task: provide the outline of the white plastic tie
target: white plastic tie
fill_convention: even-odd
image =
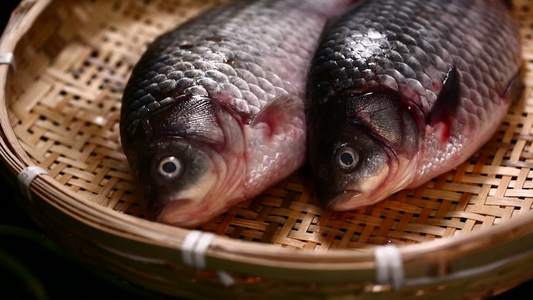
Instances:
[[[384,245],[376,248],[375,253],[375,257],[377,268],[376,280],[378,284],[390,284],[394,289],[398,290],[403,284],[405,279],[404,274],[403,263],[399,249],[393,245]]]
[[[207,266],[206,261],[206,254],[209,247],[215,236],[215,234],[194,230],[189,233],[185,238],[182,247],[182,260],[184,264],[197,269],[206,269]],[[230,274],[223,270],[217,270],[216,272],[222,284],[227,287],[231,286],[235,284],[235,279]]]
[[[12,53],[4,53],[0,52],[0,64],[8,64],[15,70],[16,65],[15,64],[14,54]]]
[[[19,173],[17,177],[19,185],[19,188],[22,194],[31,202],[33,202],[33,200],[31,196],[30,186],[34,179],[39,175],[49,174],[48,173],[48,172],[42,168],[37,166],[30,166],[25,168]]]
[[[227,272],[223,270],[217,270],[216,272],[219,278],[219,279],[224,286],[227,287],[233,286],[236,282],[234,278]]]

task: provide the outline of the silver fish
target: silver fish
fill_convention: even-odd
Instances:
[[[326,28],[312,63],[307,92],[309,104],[308,111],[309,152],[318,198],[331,210],[352,210],[373,204],[404,188],[414,188],[462,163],[488,140],[499,125],[512,99],[520,93],[520,39],[517,27],[503,1],[497,0],[377,0],[361,2]]]
[[[121,137],[123,146],[136,182],[143,194],[145,211],[148,218],[177,226],[190,227],[198,226],[225,211],[235,203],[252,198],[271,185],[286,177],[302,165],[306,157],[306,127],[304,107],[305,81],[310,61],[326,20],[346,9],[351,1],[346,0],[322,1],[277,0],[273,1],[241,1],[234,5],[225,5],[202,14],[183,25],[159,37],[151,44],[134,69],[123,96],[121,124]]]

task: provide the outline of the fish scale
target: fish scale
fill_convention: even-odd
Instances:
[[[410,0],[405,1],[387,0],[362,1],[362,2],[327,27],[312,63],[308,85],[310,145],[311,158],[318,188],[322,185],[336,187],[336,193],[322,187],[322,199],[326,203],[340,193],[352,192],[354,201],[343,198],[342,210],[357,208],[374,203],[402,188],[417,186],[463,161],[488,139],[504,115],[509,103],[506,93],[520,69],[520,40],[517,28],[501,0],[474,0],[432,1]],[[389,176],[370,192],[369,181],[365,181],[366,187],[356,187],[344,170],[342,175],[333,176],[335,162],[325,159],[335,149],[327,149],[324,143],[336,143],[325,135],[339,130],[336,126],[348,126],[330,118],[332,112],[344,114],[340,106],[360,105],[367,99],[361,95],[366,93],[389,93],[389,98],[377,97],[375,101],[385,101],[396,96],[402,104],[390,104],[408,110],[416,125],[419,136],[415,152],[405,150],[376,131],[385,127],[371,121],[361,121],[365,117],[358,115],[349,116],[363,132],[364,136],[372,135],[388,148],[389,169],[401,169],[394,180]],[[449,82],[456,81],[459,92],[457,99],[446,99],[442,91],[452,69],[457,71],[457,78]],[[381,176],[388,171],[380,167]],[[407,151],[414,157],[405,158]],[[400,116],[404,125],[406,117]]]
[[[177,31],[172,31],[151,44],[147,52],[161,51],[158,57],[151,55],[149,59],[142,59],[136,68],[134,77],[138,78],[130,84],[130,89],[125,92],[125,113],[130,121],[141,118],[154,111],[149,105],[157,102],[162,105],[151,106],[155,108],[163,107],[173,102],[160,102],[167,98],[169,92],[197,95],[204,95],[211,93],[226,92],[233,96],[231,104],[240,113],[256,113],[271,99],[287,90],[300,93],[302,89],[293,87],[293,85],[301,85],[305,76],[302,72],[294,76],[295,80],[287,81],[278,80],[275,88],[271,82],[278,77],[274,73],[284,68],[290,68],[293,63],[301,64],[292,69],[305,70],[302,66],[305,62],[297,60],[292,61],[272,60],[267,63],[258,55],[261,51],[279,48],[284,52],[296,49],[284,49],[285,44],[281,44],[284,31],[278,28],[268,29],[263,27],[261,31],[253,30],[246,32],[248,28],[253,28],[256,22],[275,22],[279,17],[275,11],[281,4],[276,5],[265,15],[258,18],[253,12],[239,15],[239,19],[220,29],[217,20],[226,20],[231,18],[236,9],[227,8],[217,9],[207,13],[202,20],[189,24]],[[289,29],[308,31],[309,23],[299,29],[289,20],[284,20]],[[231,34],[233,40],[221,43],[213,36],[223,36]],[[260,40],[265,34],[270,37],[273,44],[266,44]],[[312,43],[301,45],[305,47],[296,51],[312,51]],[[247,82],[252,76],[256,78],[255,83],[252,87],[247,86]],[[241,90],[250,91],[246,99],[240,92]],[[226,63],[228,67],[220,67],[217,63]],[[226,62],[231,59],[236,67]],[[213,80],[206,84],[202,79]],[[234,82],[242,83],[238,88]],[[286,1],[281,5],[286,5],[291,1]],[[291,55],[299,55],[299,52],[295,52]],[[235,38],[236,35],[243,38]]]
[[[275,0],[271,1],[238,1],[233,5],[221,5],[160,36],[151,43],[133,70],[122,99],[121,138],[123,147],[137,184],[143,192],[144,208],[148,218],[180,226],[195,226],[207,221],[226,210],[234,203],[249,199],[290,174],[304,163],[306,156],[306,130],[304,106],[307,71],[321,32],[328,18],[335,16],[349,7],[351,0],[307,0]]]

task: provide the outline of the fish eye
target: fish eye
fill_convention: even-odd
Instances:
[[[172,156],[171,157],[167,157],[163,159],[159,162],[157,170],[160,175],[167,178],[173,178],[179,175],[180,175],[182,167],[181,162],[176,158]]]
[[[351,169],[356,166],[359,160],[359,156],[356,151],[356,150],[350,147],[346,146],[344,146],[337,151],[336,159],[337,163],[341,168],[346,170]]]

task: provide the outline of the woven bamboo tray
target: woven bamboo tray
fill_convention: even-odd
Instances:
[[[323,210],[315,198],[305,168],[252,200],[242,203],[194,232],[148,221],[143,218],[126,161],[120,146],[118,125],[121,93],[132,67],[148,43],[158,35],[213,5],[219,5],[225,1],[173,1],[79,0],[75,1],[25,0],[15,11],[0,41],[0,154],[3,174],[24,193],[29,192],[20,173],[29,166],[39,166],[48,173],[36,177],[30,185],[30,194],[18,199],[27,213],[55,239],[75,255],[132,282],[166,294],[191,298],[260,298],[405,299],[413,298],[476,299],[496,295],[533,277],[533,0],[516,0],[514,14],[522,29],[526,88],[521,100],[513,105],[503,123],[490,141],[464,164],[417,189],[402,191],[373,206],[351,212],[336,213]],[[201,243],[192,248],[188,245],[200,231]]]

